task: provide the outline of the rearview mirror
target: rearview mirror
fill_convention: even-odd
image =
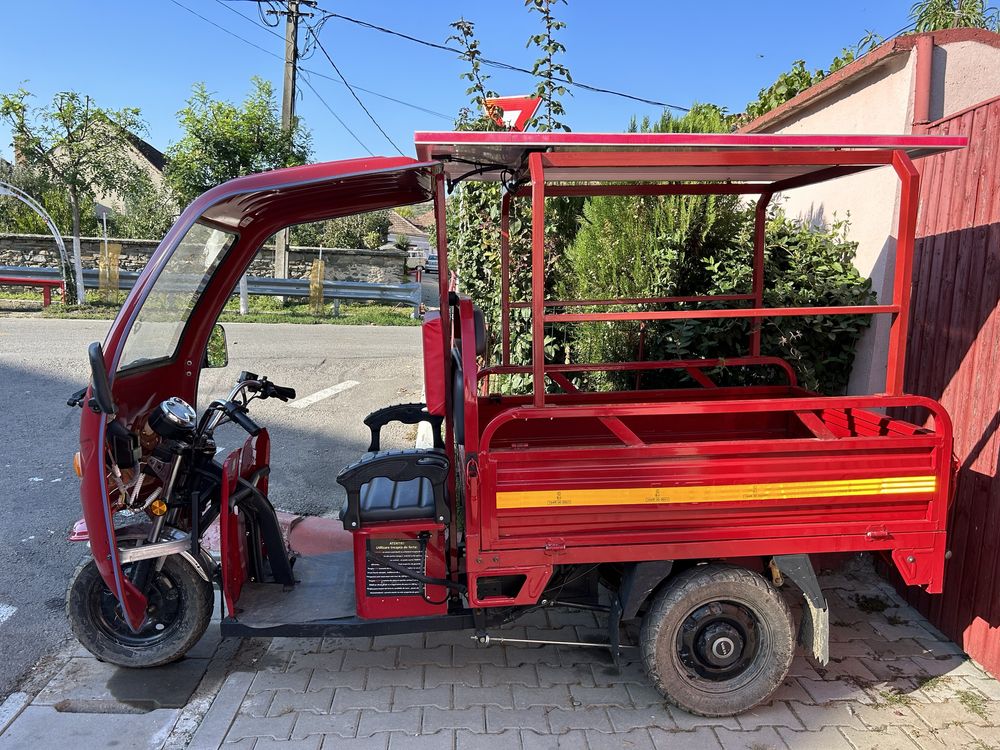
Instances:
[[[221,368],[228,366],[228,356],[227,341],[225,331],[221,324],[215,324],[210,335],[207,345],[204,362],[204,367],[209,368]]]
[[[102,413],[108,415],[114,415],[116,411],[101,344],[95,341],[89,347],[88,351],[92,380],[92,397],[89,404]]]

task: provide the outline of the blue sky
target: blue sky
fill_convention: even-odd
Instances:
[[[841,0],[837,3],[709,0],[699,2],[571,0],[557,11],[568,27],[560,34],[568,49],[564,61],[577,81],[685,106],[694,101],[712,101],[736,112],[796,59],[803,58],[810,67],[825,66],[844,47],[856,43],[869,29],[888,36],[907,24],[910,0]],[[68,88],[91,94],[102,107],[138,106],[149,125],[148,140],[163,151],[179,134],[175,117],[197,80],[221,97],[240,101],[248,89],[252,74],[272,79],[280,92],[282,61],[237,39],[167,0],[41,0],[25,13],[6,13],[0,55],[0,91],[10,91],[23,84],[42,100]],[[349,82],[451,117],[466,103],[463,62],[453,56],[332,18],[320,33],[324,44]],[[520,0],[473,2],[319,0],[321,7],[437,42],[445,42],[449,23],[462,15],[475,22],[484,55],[528,68],[536,56],[524,43],[539,25]],[[567,122],[578,131],[621,131],[633,115],[659,116],[660,108],[576,89],[566,100]],[[316,160],[356,157],[366,153],[303,84],[297,110],[313,133]],[[256,18],[255,4],[246,0],[176,0],[206,18],[277,55],[283,54],[283,41],[232,11]],[[405,153],[411,153],[414,130],[450,130],[449,120],[359,92],[370,111]],[[373,153],[395,153],[341,83],[310,76],[318,92]],[[504,94],[522,94],[533,88],[530,76],[491,70],[493,87]],[[302,65],[325,75],[335,74],[319,52]],[[10,156],[9,133],[0,127],[0,154]]]

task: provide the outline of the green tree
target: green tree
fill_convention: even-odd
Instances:
[[[79,304],[84,304],[80,243],[84,207],[90,205],[94,191],[122,195],[134,181],[138,169],[129,157],[129,134],[141,133],[145,128],[138,109],[126,108],[116,110],[99,108],[89,96],[70,91],[57,93],[49,105],[33,107],[28,103],[30,93],[22,88],[15,92],[0,95],[0,116],[11,128],[16,158],[45,178],[51,186],[65,192],[69,206],[76,281],[68,294],[75,294]]]
[[[186,106],[177,113],[184,136],[169,148],[166,178],[182,204],[188,203],[205,191],[225,181],[242,175],[305,163],[311,152],[311,137],[299,119],[295,118],[289,131],[282,130],[280,115],[272,85],[262,78],[253,77],[251,90],[241,106],[214,98],[203,83],[196,83]]]
[[[921,0],[913,5],[909,15],[914,24],[914,31],[918,33],[951,28],[979,28],[1000,31],[1000,11],[995,7],[987,6],[984,0]]]
[[[572,82],[570,71],[565,65],[558,61],[557,57],[565,54],[566,48],[556,37],[557,33],[565,28],[566,24],[555,17],[553,7],[561,3],[565,5],[567,0],[525,0],[525,5],[530,11],[539,15],[543,30],[530,36],[526,45],[528,47],[535,46],[542,54],[533,64],[532,73],[539,78],[533,95],[541,98],[541,114],[532,120],[532,125],[541,131],[570,130],[569,126],[558,118],[566,114],[560,97],[570,95],[570,90],[563,84]]]
[[[178,215],[178,200],[168,185],[157,186],[147,174],[140,172],[124,196],[122,210],[111,213],[109,230],[119,237],[143,239],[162,239]]]
[[[377,249],[387,242],[390,225],[389,211],[384,210],[351,215],[326,221],[321,241],[321,247],[357,249]]]

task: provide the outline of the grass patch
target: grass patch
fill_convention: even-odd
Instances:
[[[956,696],[961,704],[972,713],[983,719],[988,719],[988,714],[986,710],[986,701],[984,697],[970,690],[960,690],[956,692]]]
[[[917,678],[917,687],[923,690],[934,690],[948,687],[952,682],[952,678],[947,675],[937,675],[937,676],[926,678]]]
[[[854,597],[856,604],[860,610],[869,613],[880,613],[885,611],[890,606],[881,596],[872,596],[859,594]]]
[[[228,301],[219,318],[220,323],[272,323],[394,326],[415,326],[420,324],[420,320],[411,317],[412,307],[408,305],[389,305],[356,301],[340,303],[340,316],[334,317],[332,311],[332,303],[324,306],[324,312],[321,316],[312,314],[308,301],[288,301],[283,304],[274,297],[262,296],[249,296],[248,315],[239,315],[239,300],[235,298]],[[65,305],[54,303],[49,307],[36,313],[42,317],[62,319],[112,319],[117,315],[123,299],[113,303],[105,302],[98,291],[87,291],[87,306]],[[42,300],[40,293],[26,292],[24,297],[4,295],[8,299]]]
[[[877,701],[880,706],[893,707],[909,706],[914,701],[911,697],[895,688],[891,688],[887,690],[879,690]]]

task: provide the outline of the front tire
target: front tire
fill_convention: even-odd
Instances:
[[[213,586],[203,579],[182,556],[172,555],[166,558],[160,571],[152,573],[148,591],[149,603],[147,621],[138,633],[132,632],[124,618],[120,603],[104,582],[93,560],[86,561],[79,566],[68,588],[66,611],[72,630],[82,645],[100,660],[124,667],[143,668],[160,666],[178,660],[200,640],[211,619],[214,602]]]
[[[645,667],[652,682],[667,700],[690,713],[708,717],[734,716],[766,701],[787,675],[794,653],[795,643],[792,617],[787,605],[777,590],[758,574],[735,566],[710,564],[697,566],[681,574],[656,596],[642,623],[641,646]]]

